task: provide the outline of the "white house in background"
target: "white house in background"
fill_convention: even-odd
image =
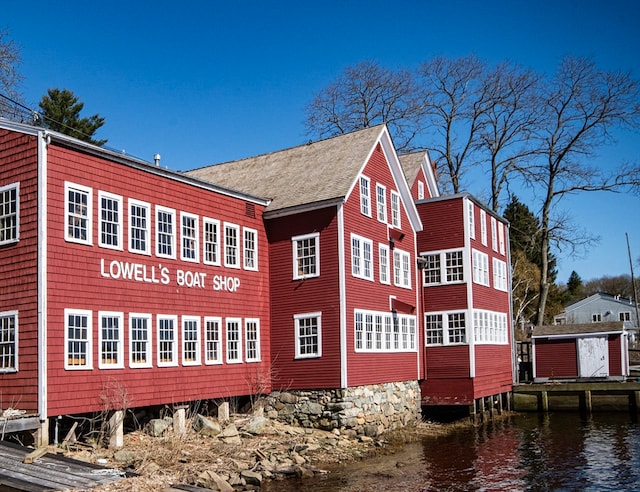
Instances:
[[[604,293],[597,293],[567,306],[564,311],[554,318],[554,324],[578,324],[622,321],[625,329],[629,331],[631,337],[637,336],[638,324],[638,308],[632,299],[625,298]]]

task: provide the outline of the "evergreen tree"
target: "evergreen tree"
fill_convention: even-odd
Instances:
[[[583,297],[584,290],[584,286],[581,277],[574,271],[572,271],[569,278],[567,282],[566,297],[568,302],[578,300]]]
[[[70,90],[49,89],[47,95],[43,96],[39,104],[42,111],[40,115],[42,119],[41,124],[46,127],[84,141],[100,146],[104,145],[107,141],[106,139],[98,140],[93,138],[95,133],[104,123],[104,118],[96,114],[89,117],[80,117],[80,113],[84,107],[84,103],[80,102],[78,98]]]

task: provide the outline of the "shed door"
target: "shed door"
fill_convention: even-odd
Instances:
[[[605,377],[609,376],[609,365],[607,337],[590,337],[586,338],[577,338],[578,346],[579,377]]]

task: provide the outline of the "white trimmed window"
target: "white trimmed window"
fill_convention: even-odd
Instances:
[[[99,356],[98,367],[101,369],[115,369],[124,367],[124,316],[122,312],[108,312],[98,311],[99,335]]]
[[[364,176],[361,176],[359,181],[360,185],[360,199],[361,213],[366,216],[371,217],[371,200],[370,179]]]
[[[194,262],[199,262],[199,217],[193,214],[181,212],[181,241],[182,245],[181,250],[181,258],[183,261]]]
[[[226,318],[226,357],[227,363],[242,363],[242,351],[241,328],[241,319],[237,318]]]
[[[600,313],[593,313],[592,316],[592,321],[593,323],[597,323],[602,322],[602,314]]]
[[[252,270],[257,271],[258,269],[257,236],[257,230],[249,228],[243,228],[243,241],[244,263],[244,268],[247,270]]]
[[[424,285],[437,285],[447,283],[458,283],[464,281],[463,250],[452,250],[433,253],[421,254],[424,261],[423,273]]]
[[[499,238],[499,250],[502,255],[506,255],[505,246],[505,227],[504,225],[501,221],[499,224],[498,234]]]
[[[148,203],[132,199],[129,199],[129,252],[138,253],[150,255],[150,204]]]
[[[379,312],[355,309],[354,314],[355,347],[356,352],[412,352],[416,350],[416,320],[415,316],[385,312]]]
[[[87,187],[67,182],[65,182],[65,220],[66,224],[65,233],[65,240],[72,242],[89,245],[92,245],[92,189]]]
[[[205,217],[203,219],[203,227],[204,263],[211,265],[220,265],[220,221]]]
[[[100,247],[121,250],[123,249],[122,242],[122,205],[123,201],[122,196],[109,193],[99,190],[98,193],[99,215],[99,228],[98,243]]]
[[[387,223],[387,215],[386,192],[386,188],[380,184],[376,184],[376,195],[377,217],[378,221],[385,223]]]
[[[65,344],[64,365],[66,370],[89,369],[93,369],[92,362],[92,311],[82,310],[64,309],[65,323]]]
[[[481,243],[485,246],[487,246],[488,242],[487,235],[487,228],[486,211],[481,209],[480,212],[481,237]]]
[[[193,316],[182,316],[182,364],[185,366],[192,365],[199,365],[201,362],[200,318]]]
[[[389,246],[383,244],[379,244],[379,279],[382,284],[390,284],[390,259]]]
[[[295,327],[295,358],[313,358],[322,356],[321,312],[314,312],[294,315]]]
[[[18,311],[7,311],[0,313],[0,373],[13,372],[18,371]]]
[[[473,202],[469,201],[467,201],[467,214],[468,218],[469,236],[471,239],[475,239],[475,225],[474,206]]]
[[[410,253],[395,248],[393,251],[394,263],[394,285],[405,288],[411,288],[411,268]]]
[[[390,191],[391,209],[391,225],[395,228],[400,228],[401,226],[400,198],[399,194],[394,191]]]
[[[220,317],[204,317],[205,335],[205,364],[222,364],[222,336],[221,329],[222,321]]]
[[[292,237],[293,263],[293,279],[301,279],[320,276],[320,272],[319,237],[319,233],[310,234]]]
[[[0,245],[16,242],[19,240],[19,183],[15,183],[6,186],[0,187]]]
[[[159,257],[172,259],[176,259],[176,211],[173,209],[160,206],[156,206],[156,255]]]
[[[157,363],[159,367],[178,366],[178,347],[177,332],[178,318],[174,315],[157,315],[157,348],[158,358]]]
[[[493,258],[493,280],[494,288],[501,291],[508,291],[507,272],[507,268],[505,262],[496,258]]]
[[[482,285],[489,286],[489,277],[488,256],[487,254],[474,249],[472,252],[473,274],[473,282]]]
[[[631,320],[631,313],[628,311],[624,311],[626,312],[619,312],[619,321],[627,322]]]
[[[496,218],[492,216],[491,219],[491,231],[492,245],[492,249],[497,252],[498,250],[498,233],[497,220]]]
[[[502,313],[483,310],[473,310],[473,323],[474,342],[477,344],[506,344],[508,341],[507,326],[507,317],[506,313]]]
[[[352,261],[352,276],[373,281],[373,264],[372,260],[373,244],[371,240],[352,234],[351,237],[351,243],[352,249],[351,253]]]
[[[259,319],[251,319],[247,318],[245,321],[245,356],[247,362],[258,362],[261,360],[260,345],[260,326]]]
[[[152,341],[151,322],[151,314],[129,313],[129,364],[131,368],[152,367],[151,346]]]
[[[422,181],[418,180],[418,188],[417,186],[418,192],[418,199],[420,200],[424,199],[425,195],[425,189],[424,184]]]
[[[462,344],[466,343],[466,325],[465,312],[433,312],[424,314],[425,326],[425,344],[428,346]]]
[[[224,236],[225,247],[224,266],[232,268],[240,268],[239,240],[239,226],[234,224],[224,223]]]

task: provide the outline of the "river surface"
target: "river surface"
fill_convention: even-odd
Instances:
[[[552,413],[546,416],[535,414],[518,415],[505,420],[470,429],[458,430],[447,436],[429,437],[417,442],[404,445],[395,453],[379,456],[331,470],[327,475],[305,480],[290,480],[271,483],[262,488],[268,492],[378,492],[382,491],[407,492],[442,491],[640,491],[640,423],[628,413],[595,414],[589,417],[575,413]]]

